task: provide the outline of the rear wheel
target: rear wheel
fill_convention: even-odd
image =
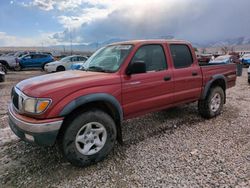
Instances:
[[[58,66],[56,70],[57,72],[64,71],[65,71],[65,67],[63,66]]]
[[[207,118],[211,118],[216,116],[220,114],[223,108],[225,98],[225,94],[222,88],[220,87],[215,87],[211,88],[209,93],[205,100],[200,100],[198,103],[199,114],[200,113],[202,117]]]
[[[45,71],[45,68],[46,64],[48,64],[48,63],[44,63],[42,66],[42,70]]]
[[[70,121],[69,122],[60,142],[63,153],[67,160],[72,164],[76,166],[81,166],[81,167],[90,165],[102,160],[109,154],[113,147],[115,142],[117,133],[116,132],[116,127],[113,119],[109,115],[102,111],[96,110],[90,110],[92,111],[85,112],[79,115]]]

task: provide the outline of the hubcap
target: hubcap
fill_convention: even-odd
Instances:
[[[76,136],[75,142],[77,150],[82,154],[85,155],[92,155],[98,152],[102,149],[106,142],[107,138],[107,132],[105,128],[101,123],[95,122],[91,122],[86,124],[78,131],[78,132]]]
[[[216,112],[219,108],[221,104],[221,97],[219,93],[214,93],[216,94],[212,97],[211,101],[210,108],[212,112]]]

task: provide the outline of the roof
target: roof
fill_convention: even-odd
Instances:
[[[184,43],[186,44],[190,42],[183,40],[166,39],[149,39],[147,40],[137,40],[123,41],[110,44],[108,45],[112,45],[127,44],[132,44],[134,45],[138,44],[151,43]]]

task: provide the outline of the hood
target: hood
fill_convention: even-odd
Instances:
[[[109,73],[78,71],[67,71],[39,76],[24,80],[18,83],[16,87],[29,96],[36,97],[46,97],[53,98],[53,94],[57,93],[57,97],[59,95],[65,96],[78,90],[91,87],[109,85],[119,83],[120,79],[119,75],[113,73]]]

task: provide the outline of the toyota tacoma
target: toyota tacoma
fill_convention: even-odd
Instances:
[[[213,64],[199,65],[193,48],[189,42],[173,40],[139,40],[111,44],[96,51],[86,62],[81,70],[63,72],[35,77],[21,81],[12,90],[12,100],[9,106],[9,124],[14,133],[25,141],[48,146],[58,143],[66,159],[74,165],[85,166],[95,163],[105,158],[113,148],[116,141],[122,144],[122,121],[128,119],[164,109],[198,101],[198,111],[203,118],[212,118],[220,114],[226,101],[226,90],[236,84],[236,65],[232,63],[226,64]]]

